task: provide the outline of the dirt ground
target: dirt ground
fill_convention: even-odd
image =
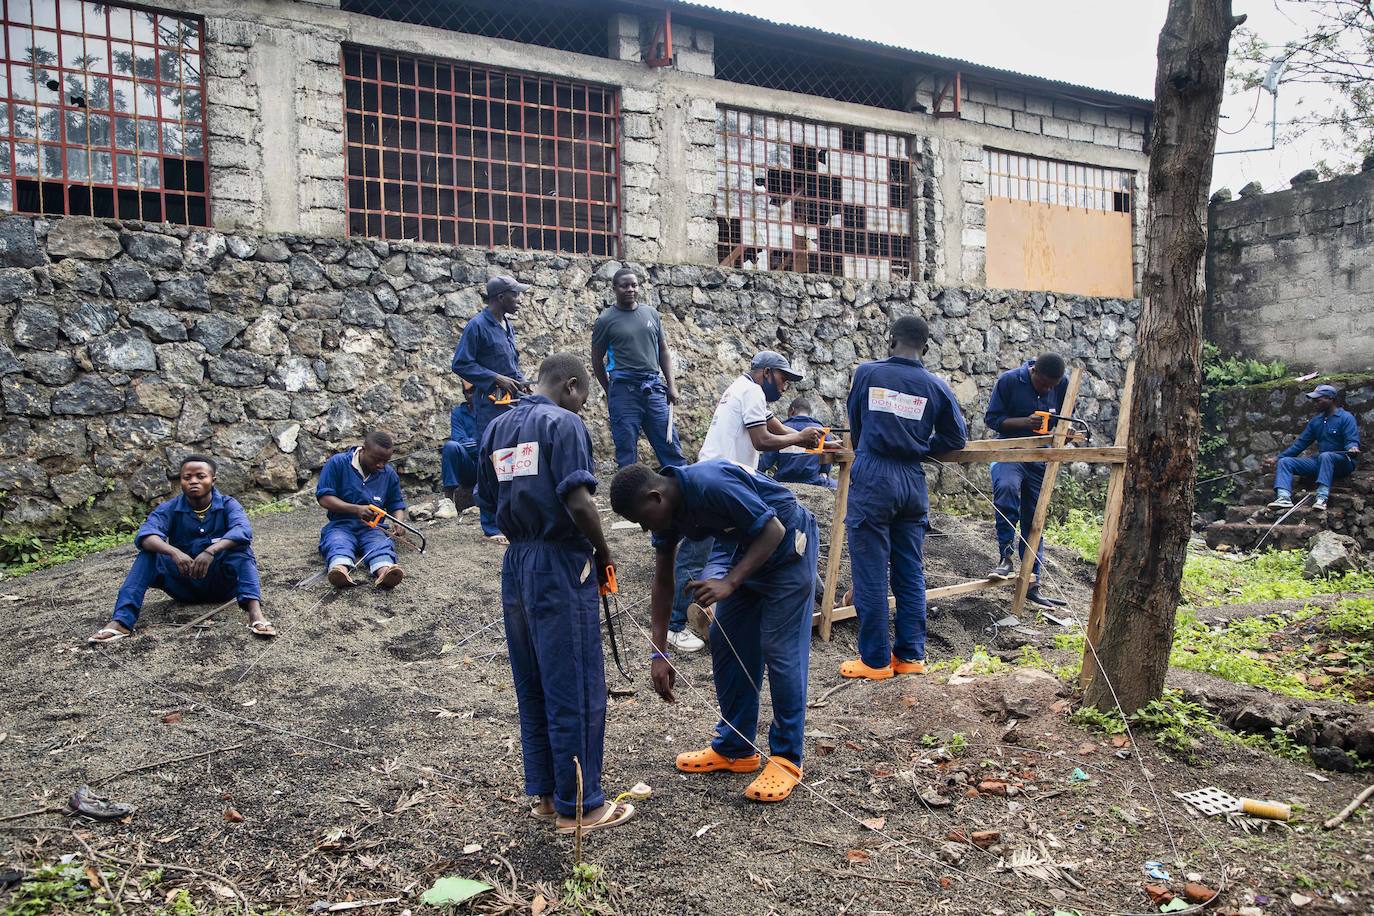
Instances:
[[[94,651],[83,641],[106,617],[133,550],[130,546],[0,584],[10,621],[0,694],[0,869],[29,867],[89,848],[126,861],[184,866],[207,874],[165,871],[160,884],[139,891],[146,866],[125,883],[126,910],[161,903],[168,889],[186,887],[198,910],[233,909],[241,896],[256,909],[308,910],[313,903],[401,898],[401,902],[360,909],[367,914],[420,909],[416,897],[442,875],[483,876],[501,887],[480,904],[491,912],[552,912],[572,862],[572,840],[525,816],[516,711],[499,617],[499,547],[481,541],[472,517],[429,525],[430,548],[423,557],[403,556],[407,579],[395,592],[292,587],[320,564],[315,548],[321,512],[311,507],[255,519],[268,613],[282,635],[269,644],[251,637],[237,609],[190,633],[173,632],[199,612],[150,593],[138,637]],[[1329,834],[1318,826],[1358,792],[1362,779],[1332,773],[1319,783],[1296,764],[1233,745],[1206,748],[1201,766],[1180,763],[1142,739],[1126,749],[1072,726],[1049,674],[992,674],[950,686],[946,672],[873,684],[841,682],[836,666],[854,653],[854,623],[838,624],[834,642],[812,644],[811,702],[844,683],[809,713],[805,790],[776,808],[744,801],[745,775],[678,775],[672,756],[707,741],[715,720],[708,652],[675,659],[686,681],[674,706],[663,704],[647,686],[649,546],[642,532],[610,531],[620,570],[621,642],[639,692],[610,702],[604,781],[609,793],[646,781],[654,790],[631,825],[586,837],[585,857],[605,870],[615,912],[634,914],[897,913],[1158,912],[1142,891],[1145,861],[1163,862],[1178,893],[1188,873],[1221,892],[1221,912],[1251,904],[1266,914],[1293,911],[1291,893],[1313,898],[1301,912],[1374,912],[1374,817],[1366,812]],[[1008,613],[1009,592],[944,601],[932,614],[929,655],[933,663],[995,642],[990,625]],[[1189,814],[1170,793],[1206,786],[1295,805],[1294,828],[1255,834]],[[931,587],[979,575],[993,562],[990,523],[937,516],[929,546]],[[62,802],[83,782],[138,809],[125,823],[73,822],[60,813],[4,818]],[[1069,598],[1074,617],[1085,615],[1091,572],[1056,550],[1048,588]],[[999,866],[1025,849],[1049,863],[1040,876]],[[991,850],[947,839],[951,832],[999,831]],[[1055,625],[1031,622],[1029,638],[1049,656]],[[953,804],[933,808],[919,798],[943,789]],[[130,773],[132,768],[198,753],[202,756]],[[620,681],[607,652],[608,683]]]

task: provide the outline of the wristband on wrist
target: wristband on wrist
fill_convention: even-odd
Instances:
[[[666,654],[662,652],[656,650],[651,652],[650,659],[653,660],[662,660],[667,661],[669,660]]]

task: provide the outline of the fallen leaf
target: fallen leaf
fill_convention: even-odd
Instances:
[[[482,882],[455,876],[447,876],[437,880],[433,886],[421,895],[420,902],[434,906],[455,905],[460,904],[482,893],[492,890],[491,886]]]
[[[241,708],[249,708],[254,706],[257,704],[258,700],[254,698],[240,704]]]
[[[546,898],[541,893],[534,898],[531,904],[531,916],[540,916],[544,912],[548,905]]]
[[[870,860],[870,856],[867,851],[860,849],[852,849],[847,851],[846,858],[849,862],[856,863],[865,863]]]
[[[1313,898],[1294,891],[1290,896],[1290,902],[1296,907],[1302,907],[1306,906],[1312,902]]]
[[[226,807],[223,816],[226,821],[232,823],[241,823],[244,821],[244,817],[237,810],[232,807]]]
[[[182,718],[182,714],[179,712],[173,712],[160,717],[163,724],[175,724],[180,722]]]
[[[1184,896],[1190,903],[1201,904],[1206,903],[1216,896],[1217,892],[1211,888],[1198,882],[1190,881],[1185,884],[1183,891]]]
[[[874,831],[881,831],[885,828],[886,820],[884,816],[875,818],[865,819],[861,821],[862,825],[867,828]]]
[[[462,854],[467,855],[482,851],[482,845],[477,843],[466,844],[462,849]]]

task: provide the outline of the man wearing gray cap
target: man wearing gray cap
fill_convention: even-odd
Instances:
[[[456,348],[451,365],[452,371],[475,387],[470,397],[475,406],[476,441],[480,447],[486,428],[491,421],[508,409],[509,403],[531,387],[519,369],[515,338],[508,319],[519,311],[521,294],[531,288],[508,276],[496,276],[487,281],[485,295],[486,307],[467,322]],[[483,534],[491,540],[506,543],[497,526],[494,514],[482,508],[480,517]]]
[[[1317,479],[1316,499],[1312,507],[1322,512],[1326,509],[1331,486],[1334,478],[1347,476],[1354,471],[1360,451],[1359,433],[1354,415],[1337,406],[1339,391],[1332,385],[1322,384],[1306,394],[1319,411],[1308,423],[1301,435],[1275,459],[1268,459],[1265,464],[1276,468],[1274,486],[1277,498],[1268,506],[1277,509],[1292,509],[1292,481],[1294,476],[1311,476]],[[1315,442],[1318,454],[1308,457],[1298,457]]]
[[[765,350],[757,353],[752,359],[749,372],[743,374],[727,387],[717,406],[698,460],[726,459],[756,472],[761,451],[775,452],[793,446],[815,448],[821,443],[822,431],[820,426],[794,431],[773,416],[767,405],[778,400],[790,382],[802,380],[803,374],[793,369],[787,359],[777,352]],[[707,539],[700,541],[683,540],[679,548],[676,562],[675,597],[669,624],[668,644],[679,651],[690,652],[702,648],[703,642],[685,629],[691,599],[684,593],[688,583],[699,578],[712,551],[714,541]]]

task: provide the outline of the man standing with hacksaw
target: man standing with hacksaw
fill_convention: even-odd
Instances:
[[[889,336],[890,358],[863,363],[856,369],[847,403],[855,454],[846,518],[858,629],[859,658],[841,663],[841,676],[881,681],[897,674],[922,674],[925,670],[926,605],[923,548],[928,525],[929,499],[922,461],[929,455],[963,448],[967,431],[958,404],[949,384],[925,370],[921,358],[928,347],[929,329],[924,319],[908,315],[893,321]],[[889,582],[895,601],[895,644],[889,637]]]
[[[366,435],[362,445],[332,456],[322,467],[316,490],[317,501],[327,512],[327,522],[320,534],[319,550],[326,563],[328,581],[338,589],[355,585],[351,572],[359,564],[366,563],[375,585],[388,590],[399,584],[404,574],[397,562],[395,543],[380,522],[386,514],[404,523],[406,506],[397,473],[390,463],[394,449],[393,437],[387,431],[373,430]]]
[[[485,290],[486,306],[465,325],[451,362],[452,371],[475,387],[471,397],[475,405],[477,442],[481,442],[485,430],[492,421],[506,411],[510,405],[529,385],[520,370],[515,340],[509,319],[519,311],[521,295],[530,288],[507,275],[488,279]],[[506,542],[489,510],[481,510],[480,522],[483,533],[488,539],[502,543]]]
[[[642,428],[661,466],[686,465],[674,420],[673,407],[678,398],[669,349],[659,313],[653,307],[638,303],[639,284],[635,270],[624,266],[613,275],[614,304],[599,314],[592,330],[592,365],[597,380],[606,394],[611,433],[614,443],[619,468],[638,461],[638,438]]]
[[[997,432],[1000,439],[1016,438],[1045,433],[1054,427],[1046,418],[1058,418],[1067,390],[1066,366],[1063,357],[1053,352],[1047,352],[1019,367],[1003,373],[995,384],[984,418],[987,428]],[[1024,555],[1041,490],[1046,466],[1044,462],[993,462],[990,468],[1000,562],[989,575],[994,578],[1009,579],[1013,577],[1015,557]],[[1043,541],[1038,545],[1034,570],[1037,580],[1028,589],[1026,597],[1033,604],[1047,608],[1062,606],[1066,602],[1043,595],[1038,587],[1043,558]]]
[[[634,815],[634,806],[607,800],[601,785],[606,697],[598,608],[600,585],[614,582],[613,564],[593,495],[597,482],[589,433],[578,415],[589,395],[590,378],[580,358],[563,352],[544,359],[533,392],[488,426],[479,446],[478,505],[492,511],[499,529],[511,541],[502,564],[501,585],[505,630],[519,713],[526,794],[539,800],[529,811],[534,818],[555,822],[559,833],[573,833],[580,817],[583,831],[622,825]],[[582,811],[577,811],[580,766]]]

